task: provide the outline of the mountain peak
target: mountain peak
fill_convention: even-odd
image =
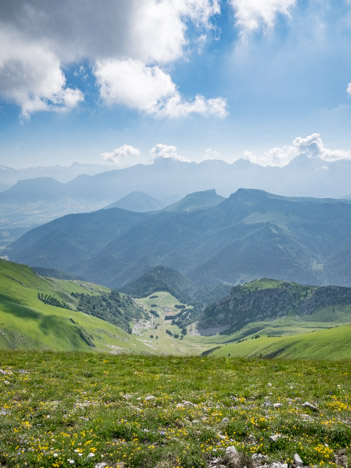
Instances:
[[[164,210],[168,211],[194,211],[208,208],[216,206],[226,199],[218,194],[214,188],[209,190],[201,191],[192,193],[187,195],[179,201],[171,205]]]

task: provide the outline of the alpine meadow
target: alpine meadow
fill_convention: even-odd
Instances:
[[[0,0],[0,468],[304,468],[351,467],[351,0],[74,0]]]

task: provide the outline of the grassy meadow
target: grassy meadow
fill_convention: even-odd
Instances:
[[[228,447],[235,446],[239,454],[241,466],[278,462],[291,463],[295,453],[299,454],[304,465],[347,466],[351,451],[351,361],[342,362],[273,360],[215,359],[204,357],[168,357],[94,354],[90,353],[65,353],[2,351],[0,355],[0,432],[0,464],[9,467],[92,467],[102,462],[111,467],[182,467],[231,466],[225,454]]]

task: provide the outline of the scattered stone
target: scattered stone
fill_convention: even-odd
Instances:
[[[183,406],[189,406],[196,407],[199,406],[189,401],[183,401]]]
[[[3,416],[10,414],[10,413],[3,408],[1,408],[0,411],[0,415]]]
[[[104,468],[108,466],[108,464],[103,462],[101,463],[95,464],[94,468]]]
[[[279,408],[283,406],[281,403],[276,403],[274,404],[273,405],[274,408]]]
[[[301,417],[303,421],[308,422],[313,422],[314,420],[310,415],[306,414],[301,414]]]
[[[148,401],[156,399],[156,397],[152,395],[145,397],[145,401]]]
[[[141,412],[144,411],[140,408],[135,406],[130,406],[131,408],[132,409],[138,412]]]
[[[267,456],[260,453],[256,453],[252,455],[252,460],[255,462],[257,462],[261,464],[264,461],[268,459],[268,457]]]
[[[295,454],[293,458],[294,464],[298,467],[303,467],[303,463],[299,455],[297,454]]]
[[[269,436],[270,439],[274,442],[275,442],[281,438],[281,435],[280,434],[276,434],[272,436]]]
[[[231,446],[227,447],[226,452],[224,458],[224,462],[225,466],[228,466],[232,468],[240,468],[241,466],[241,458],[238,452],[235,447],[236,446]]]
[[[270,468],[288,468],[288,464],[284,464],[279,462],[273,462],[270,466]]]
[[[319,410],[320,409],[316,406],[306,401],[302,406],[306,408],[308,408],[315,412],[318,412]]]
[[[229,418],[225,417],[226,418],[223,418],[221,422],[224,423],[229,423],[230,422]]]

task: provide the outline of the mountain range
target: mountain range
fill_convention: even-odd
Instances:
[[[220,160],[209,160],[198,163],[191,163],[169,158],[159,158],[151,165],[136,165],[125,169],[105,170],[107,166],[74,164],[68,167],[55,166],[51,168],[31,168],[20,171],[4,167],[0,167],[0,249],[7,246],[30,229],[34,227],[69,213],[78,213],[97,210],[114,204],[118,207],[131,209],[135,211],[146,211],[160,209],[177,201],[188,194],[213,188],[224,197],[243,187],[263,190],[286,196],[305,196],[343,198],[349,194],[349,182],[351,175],[351,161],[345,160],[326,162],[316,157],[311,159],[305,155],[300,155],[284,167],[264,167],[242,159],[230,164]],[[150,198],[147,203],[144,197],[152,197],[161,203],[150,204]],[[138,201],[136,191],[144,193]]]
[[[171,211],[164,210],[156,213],[136,213],[115,208],[84,214],[66,216],[32,230],[16,241],[8,251],[10,259],[37,267],[54,268],[115,288],[125,285],[159,264],[179,271],[200,287],[225,283],[236,284],[262,277],[267,277],[316,285],[333,284],[344,286],[350,285],[351,251],[349,236],[351,229],[351,201],[344,200],[282,197],[257,190],[240,189],[229,197],[215,206],[195,210]],[[201,194],[208,203],[208,191]]]
[[[58,165],[52,166],[42,166],[17,169],[5,166],[0,166],[0,191],[2,185],[7,188],[21,180],[45,177],[53,178],[61,182],[67,182],[80,175],[83,174],[93,175],[108,170],[109,166],[97,164],[88,164],[74,163],[68,166],[62,166]]]

